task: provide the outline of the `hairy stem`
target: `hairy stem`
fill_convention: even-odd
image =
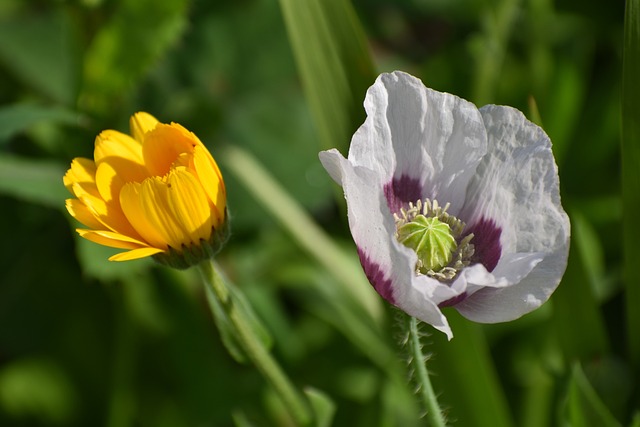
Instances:
[[[415,380],[418,385],[418,394],[427,411],[426,416],[430,426],[435,427],[445,427],[446,425],[443,414],[440,408],[430,380],[425,358],[422,349],[418,327],[418,320],[412,316],[408,316],[408,322],[404,323],[408,325],[408,341],[410,361],[415,373]]]

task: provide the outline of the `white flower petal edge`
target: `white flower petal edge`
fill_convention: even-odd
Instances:
[[[521,112],[509,107],[490,105],[480,108],[487,132],[489,148],[467,190],[467,199],[461,215],[470,226],[477,220],[491,218],[501,227],[500,244],[502,251],[501,257],[493,271],[494,277],[509,276],[510,286],[498,288],[484,288],[474,293],[454,307],[469,320],[486,323],[504,322],[515,319],[539,307],[548,299],[559,283],[566,267],[569,247],[570,227],[569,220],[560,203],[558,173],[551,149],[551,142],[542,129],[527,120]],[[519,256],[529,268],[509,266]]]
[[[357,246],[362,266],[369,281],[380,295],[409,314],[430,324],[451,338],[452,333],[446,319],[438,307],[438,303],[456,297],[458,292],[426,276],[416,276],[414,268],[418,258],[415,252],[399,244],[394,236],[396,226],[378,182],[375,172],[364,167],[355,166],[336,150],[320,152],[320,160],[335,181],[342,186],[348,203],[348,219],[352,235]]]
[[[364,103],[367,119],[354,135],[351,142],[348,159],[355,166],[362,166],[376,172],[376,177],[383,185],[388,204],[394,212],[400,205],[426,198],[444,200],[450,203],[449,213],[456,215],[464,203],[465,190],[478,164],[487,150],[487,138],[481,115],[475,105],[456,96],[426,88],[420,80],[408,74],[396,71],[390,74],[382,74],[368,90]]]

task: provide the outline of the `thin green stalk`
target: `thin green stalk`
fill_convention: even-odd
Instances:
[[[419,387],[418,392],[427,410],[426,417],[429,421],[429,425],[433,427],[445,427],[446,425],[443,414],[440,408],[430,380],[428,370],[426,366],[426,359],[422,351],[422,345],[420,341],[420,334],[418,330],[418,320],[409,315],[408,325],[409,329],[408,334],[408,340],[411,362],[415,371],[415,379]]]
[[[623,58],[622,124],[622,148],[621,152],[622,174],[623,220],[624,252],[625,256],[624,277],[626,289],[627,319],[627,333],[629,349],[632,363],[636,370],[640,370],[640,309],[640,276],[638,272],[637,263],[640,258],[640,246],[637,241],[640,234],[640,223],[638,219],[640,215],[640,172],[638,168],[640,161],[640,84],[638,77],[640,73],[640,0],[626,0],[625,31]]]
[[[233,329],[237,340],[248,357],[257,369],[270,384],[279,397],[297,425],[306,425],[310,424],[312,416],[307,402],[293,385],[258,337],[251,325],[250,321],[231,297],[228,286],[218,272],[212,261],[200,263],[198,267],[206,284],[214,294],[224,309]]]

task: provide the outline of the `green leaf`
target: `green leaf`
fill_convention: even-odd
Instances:
[[[29,159],[0,153],[0,192],[31,202],[59,209],[64,209],[66,197],[70,197],[62,182],[63,175],[66,171],[65,167],[55,162]]]
[[[622,119],[622,148],[621,153],[622,175],[624,255],[624,277],[626,289],[627,323],[627,336],[633,364],[636,368],[640,367],[640,312],[640,272],[637,267],[637,263],[640,258],[640,246],[637,241],[640,234],[640,170],[640,87],[640,20],[640,0],[627,0],[626,5],[623,62]]]
[[[621,427],[621,425],[613,416],[592,387],[579,364],[576,363],[573,368],[571,382],[570,382],[567,408],[570,425],[586,427]]]
[[[0,145],[4,141],[8,140],[14,135],[25,131],[35,124],[41,122],[52,122],[69,125],[77,125],[86,119],[78,113],[63,107],[38,105],[34,104],[14,104],[0,108]]]
[[[362,103],[366,89],[373,83],[375,73],[362,28],[354,9],[348,0],[279,0],[299,72],[322,145],[325,149],[336,147],[342,151],[347,147],[353,133],[365,118]]]
[[[336,410],[336,406],[335,404],[328,395],[314,388],[308,387],[304,391],[309,400],[315,416],[315,427],[331,427]]]
[[[152,0],[120,0],[110,21],[100,29],[88,49],[84,64],[84,78],[81,101],[84,108],[100,111],[108,107],[111,101],[118,98],[125,92],[133,89],[135,84],[178,39],[187,24],[187,0],[164,0],[160,2]]]
[[[66,105],[72,105],[76,99],[78,77],[80,73],[79,52],[74,43],[71,21],[59,8],[48,14],[41,13],[22,16],[13,16],[0,22],[0,61],[19,79],[29,86],[51,99]]]

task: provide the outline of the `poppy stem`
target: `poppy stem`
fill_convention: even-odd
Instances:
[[[220,275],[213,261],[209,262],[204,261],[198,265],[205,282],[224,311],[234,338],[241,347],[244,354],[268,382],[280,398],[296,425],[303,426],[310,424],[312,418],[310,408],[307,401],[297,390],[267,349],[264,343],[259,337],[247,313],[234,297],[239,291],[234,285]]]
[[[418,325],[419,320],[411,316],[406,316],[409,318],[408,323],[408,340],[410,361],[415,373],[415,379],[418,385],[417,391],[426,409],[426,417],[431,427],[445,427],[446,423],[442,411],[439,406],[435,393],[430,381],[429,374],[426,364],[427,357],[423,354]]]

